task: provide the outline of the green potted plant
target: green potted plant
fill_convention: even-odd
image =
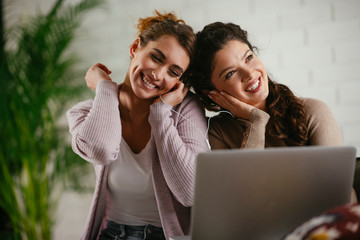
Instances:
[[[1,17],[0,40],[0,107],[1,111],[0,132],[1,139],[0,150],[0,210],[2,214],[3,227],[0,239],[51,239],[52,230],[55,220],[57,200],[65,183],[71,184],[76,182],[78,174],[69,175],[82,168],[83,161],[77,160],[69,145],[67,126],[60,125],[59,121],[64,115],[65,107],[84,91],[83,84],[79,85],[75,78],[80,79],[76,67],[78,60],[75,56],[67,52],[69,46],[75,37],[75,33],[85,13],[91,9],[100,5],[101,0],[83,0],[72,6],[64,6],[63,0],[57,0],[48,14],[36,16],[28,21],[26,25],[20,25],[8,32],[3,31],[3,22]]]

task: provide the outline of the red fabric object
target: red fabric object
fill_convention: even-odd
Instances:
[[[360,204],[356,204],[350,205],[336,207],[332,209],[326,211],[322,214],[312,218],[299,226],[285,236],[282,240],[360,240]]]

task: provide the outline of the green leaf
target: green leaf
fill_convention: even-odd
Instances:
[[[68,50],[75,37],[75,33],[84,15],[96,7],[100,7],[103,1],[97,0],[82,0],[76,5],[64,7],[63,0],[58,0],[48,14],[34,17],[24,25],[20,25],[11,29],[4,37],[6,44],[1,55],[0,86],[1,127],[0,162],[0,206],[7,214],[11,223],[12,239],[36,239],[51,239],[58,194],[66,185],[79,190],[87,188],[81,186],[81,176],[86,175],[87,169],[82,166],[87,163],[72,152],[68,138],[68,128],[59,124],[59,118],[63,117],[68,104],[86,92],[86,87],[83,83],[79,83],[74,79],[83,79],[83,72],[79,72],[76,66],[81,60],[74,54],[65,54]],[[9,236],[8,230],[5,236]],[[1,239],[4,234],[0,233]]]

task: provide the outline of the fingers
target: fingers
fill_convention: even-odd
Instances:
[[[239,100],[226,92],[220,92],[220,96],[223,100],[226,105],[229,106],[236,106],[234,105],[239,104]]]
[[[223,108],[228,110],[229,111],[235,116],[239,118],[249,119],[251,112],[254,107],[234,97],[226,92],[219,92],[215,90],[209,92],[208,96],[217,104]]]
[[[104,65],[100,63],[98,63],[94,65],[93,64],[92,69],[94,73],[96,77],[97,75],[100,78],[107,80],[112,80],[109,75],[110,73],[111,75],[111,71]]]
[[[208,97],[214,101],[217,104],[223,108],[229,109],[230,103],[228,99],[228,98],[230,95],[226,93],[221,92],[221,93],[216,90],[213,90],[208,93]]]
[[[162,100],[166,103],[171,105],[174,106],[182,102],[188,91],[188,88],[180,81],[176,83],[172,89],[172,90],[162,95]],[[157,102],[161,101],[158,99],[154,101]]]
[[[107,80],[112,81],[112,80],[109,75],[111,72],[105,65],[100,63],[97,63],[95,64],[89,68],[85,76],[85,80],[87,84],[88,87],[94,90],[95,90],[98,83],[103,80]]]
[[[98,63],[93,66],[96,67],[97,67],[104,71],[108,74],[111,74],[111,72],[105,65],[101,63]]]
[[[184,85],[184,83],[179,81],[179,82],[176,83],[177,88],[180,94],[181,100],[184,98],[187,93],[189,89]]]

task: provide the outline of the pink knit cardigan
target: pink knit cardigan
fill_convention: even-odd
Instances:
[[[203,107],[195,95],[189,92],[182,103],[173,108],[177,113],[172,111],[172,106],[164,103],[155,103],[150,106],[149,120],[151,127],[151,140],[156,148],[155,155],[150,157],[152,162],[153,180],[154,189],[163,229],[166,237],[189,234],[190,218],[190,208],[193,203],[196,157],[199,152],[208,151],[206,140],[206,121]],[[99,233],[106,225],[106,213],[107,176],[110,162],[117,160],[120,147],[121,135],[121,125],[118,96],[118,85],[110,81],[102,81],[97,86],[95,99],[79,103],[69,110],[67,114],[74,152],[94,165],[96,176],[96,183],[93,198],[86,225],[81,239],[96,239]]]

